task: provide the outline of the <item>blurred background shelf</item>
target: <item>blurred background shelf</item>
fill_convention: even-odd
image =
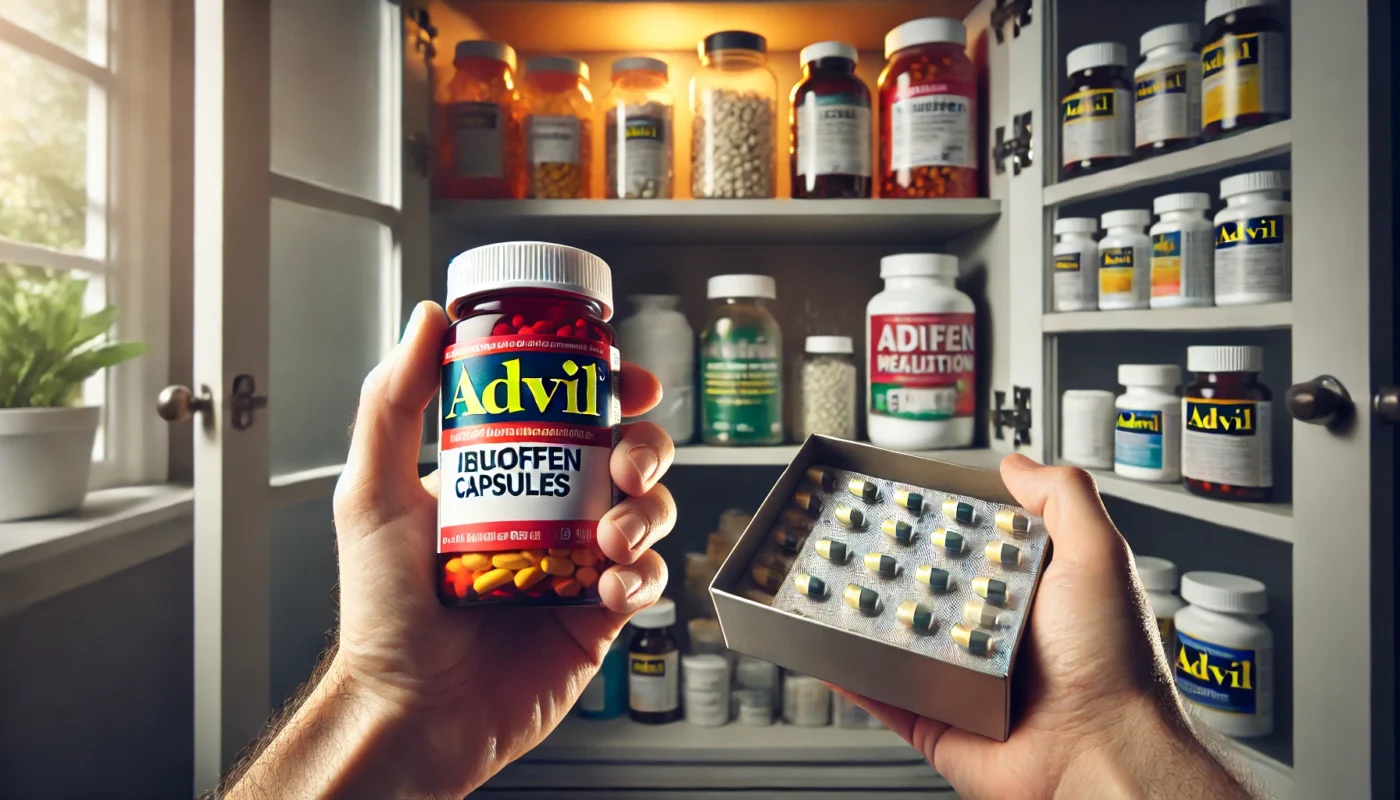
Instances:
[[[1042,317],[1042,331],[1049,334],[1101,331],[1210,331],[1290,328],[1293,321],[1293,304],[1287,302],[1245,306],[1048,313]]]
[[[801,445],[794,444],[766,447],[731,447],[700,445],[685,445],[677,447],[673,464],[687,466],[786,466],[795,456]],[[911,455],[982,469],[995,470],[1006,454],[986,448],[925,451],[909,451]]]
[[[1154,483],[1125,479],[1111,471],[1090,470],[1102,495],[1122,498],[1129,501],[1285,542],[1293,542],[1292,505],[1285,503],[1245,503],[1211,499],[1190,493],[1179,483]]]

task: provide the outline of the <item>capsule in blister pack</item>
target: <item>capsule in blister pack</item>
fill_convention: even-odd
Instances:
[[[821,558],[836,564],[845,564],[849,558],[849,550],[844,542],[830,539],[821,539],[816,544],[815,550]]]
[[[942,593],[952,590],[956,585],[956,581],[948,570],[937,568],[930,565],[920,565],[916,572],[916,581],[936,593]]]
[[[845,604],[866,614],[878,614],[882,606],[878,593],[871,589],[853,583],[847,586],[843,596]]]
[[[937,620],[930,608],[914,600],[908,600],[900,604],[897,610],[897,617],[899,622],[917,631],[931,631],[935,626]]]
[[[838,522],[849,528],[856,529],[863,528],[865,524],[865,515],[861,510],[848,506],[841,506],[836,508],[834,516]]]
[[[961,555],[966,548],[966,543],[962,534],[956,531],[950,531],[944,528],[936,528],[929,537],[934,546],[939,548],[952,555]]]
[[[906,522],[893,519],[887,519],[881,525],[881,531],[888,537],[901,545],[907,545],[911,544],[914,535],[913,526]]]

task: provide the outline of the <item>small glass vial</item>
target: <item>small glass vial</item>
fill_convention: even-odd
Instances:
[[[1153,209],[1160,219],[1149,231],[1152,240],[1150,308],[1197,307],[1213,305],[1214,292],[1214,228],[1204,215],[1211,205],[1210,195],[1203,193],[1175,193],[1154,198]]]
[[[805,440],[809,435],[818,434],[853,440],[856,435],[857,376],[853,355],[853,342],[850,336],[807,336],[805,343],[806,354],[800,368],[800,412],[797,416],[798,440]]]
[[[1209,140],[1287,119],[1289,94],[1287,67],[1288,34],[1275,0],[1207,0],[1205,7],[1206,26],[1202,35],[1203,138]]]
[[[1258,616],[1268,611],[1267,588],[1263,583],[1246,577],[1214,572],[1188,572],[1182,577],[1181,596],[1189,604],[1177,612],[1174,619],[1176,637],[1172,659],[1178,691],[1194,715],[1222,734],[1240,738],[1263,736],[1273,732],[1273,638],[1271,630]]]
[[[628,670],[626,644],[621,636],[612,643],[599,670],[586,686],[579,699],[576,707],[581,717],[592,719],[610,719],[619,717],[626,712],[628,703]]]
[[[854,46],[838,41],[826,41],[807,46],[798,54],[804,76],[791,92],[791,192],[793,198],[867,198],[871,196],[871,102],[869,90],[854,73],[859,54]]]
[[[1183,404],[1182,471],[1186,488],[1193,493],[1221,499],[1262,502],[1272,498],[1271,392],[1257,380],[1262,364],[1262,348],[1250,346],[1193,346],[1188,348],[1187,367],[1196,377],[1184,390]]]
[[[1061,460],[1087,469],[1112,469],[1114,465],[1114,443],[1117,414],[1113,393],[1105,390],[1067,390],[1062,394],[1061,409]]]
[[[1149,307],[1150,293],[1152,239],[1142,231],[1151,223],[1151,213],[1145,209],[1129,209],[1109,212],[1102,215],[1101,222],[1107,234],[1098,242],[1099,268],[1099,287],[1098,306],[1100,310],[1144,309]]]
[[[1201,60],[1197,46],[1199,26],[1183,23],[1160,26],[1148,31],[1140,37],[1141,62],[1135,71],[1135,136],[1136,152],[1139,157],[1154,155],[1194,144],[1199,137],[1201,126]]]
[[[725,31],[709,35],[699,45],[701,67],[690,80],[690,103],[693,116],[691,157],[692,195],[696,198],[770,198],[775,196],[775,169],[777,86],[775,76],[767,66],[766,40],[759,34],[743,31]]]
[[[1070,52],[1066,58],[1067,74],[1066,89],[1061,101],[1062,115],[1062,172],[1068,178],[1093,171],[1117,167],[1130,162],[1133,154],[1133,88],[1125,46],[1119,43],[1104,42],[1081,46]]]
[[[679,651],[672,627],[676,621],[675,601],[663,597],[647,608],[634,615],[630,623],[636,630],[628,649],[629,714],[632,720],[645,724],[662,724],[676,721],[682,717],[679,689]]]
[[[1117,474],[1136,480],[1163,482],[1175,482],[1181,479],[1180,454],[1181,449],[1180,398],[1176,392],[1180,382],[1180,368],[1176,365],[1143,365],[1123,364],[1118,367],[1118,382],[1128,389],[1116,399],[1117,416],[1114,446],[1114,469]]]
[[[700,379],[702,403],[702,436],[705,443],[715,445],[774,445],[783,443],[782,404],[782,331],[767,305],[777,297],[774,278],[762,275],[722,275],[710,278],[707,285],[709,299],[720,301],[700,338]]]
[[[546,56],[527,60],[523,91],[524,125],[526,147],[527,197],[565,200],[591,197],[590,175],[593,104],[588,85],[589,68],[584,62],[573,58]]]
[[[1147,556],[1136,556],[1134,560],[1138,577],[1146,592],[1157,626],[1164,653],[1169,664],[1175,661],[1175,641],[1174,618],[1176,613],[1187,604],[1175,594],[1177,590],[1177,569],[1174,563],[1166,559]]]
[[[1214,300],[1217,305],[1239,305],[1289,301],[1291,297],[1291,203],[1283,199],[1283,193],[1289,190],[1290,174],[1286,171],[1265,171],[1232,176],[1221,181],[1221,195],[1227,205],[1214,217]]]
[[[979,196],[977,99],[978,79],[976,66],[967,54],[967,30],[961,19],[932,17],[912,20],[895,27],[885,36],[886,65],[879,78],[880,113],[880,196],[886,198],[970,198]]]
[[[509,45],[495,41],[471,40],[457,43],[454,56],[454,75],[439,96],[436,129],[435,194],[444,199],[518,198],[523,196],[519,110],[520,101],[515,81],[516,53]]]
[[[1098,273],[1099,265],[1098,246],[1093,237],[1098,230],[1098,220],[1092,218],[1070,217],[1055,220],[1053,230],[1058,239],[1053,248],[1053,265],[1052,276],[1053,308],[1055,312],[1091,311],[1098,309]]]
[[[645,199],[673,198],[674,98],[668,87],[668,66],[666,62],[650,57],[631,57],[616,60],[612,66],[612,87],[605,100],[607,198]]]

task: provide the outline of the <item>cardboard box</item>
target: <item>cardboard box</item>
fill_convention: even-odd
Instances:
[[[1010,683],[1026,627],[1023,623],[1002,646],[1012,648],[1009,671],[1003,676],[972,670],[859,634],[780,610],[743,596],[749,567],[809,467],[819,465],[850,470],[886,480],[965,495],[991,502],[1017,505],[996,473],[963,467],[816,434],[809,438],[780,477],[709,587],[728,648],[831,683],[872,698],[999,741],[1008,738],[1012,716]],[[1028,621],[1035,593],[1024,602],[1024,618]],[[1034,578],[1037,589],[1043,566]]]

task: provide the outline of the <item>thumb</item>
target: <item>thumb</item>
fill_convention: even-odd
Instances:
[[[1053,467],[1041,465],[1020,454],[1013,454],[1001,461],[1001,476],[1009,491],[1025,509],[1044,518],[1049,535],[1055,546],[1055,559],[1097,566],[1123,553],[1124,542],[1110,519],[1099,495],[1093,477],[1082,469],[1061,466]]]

